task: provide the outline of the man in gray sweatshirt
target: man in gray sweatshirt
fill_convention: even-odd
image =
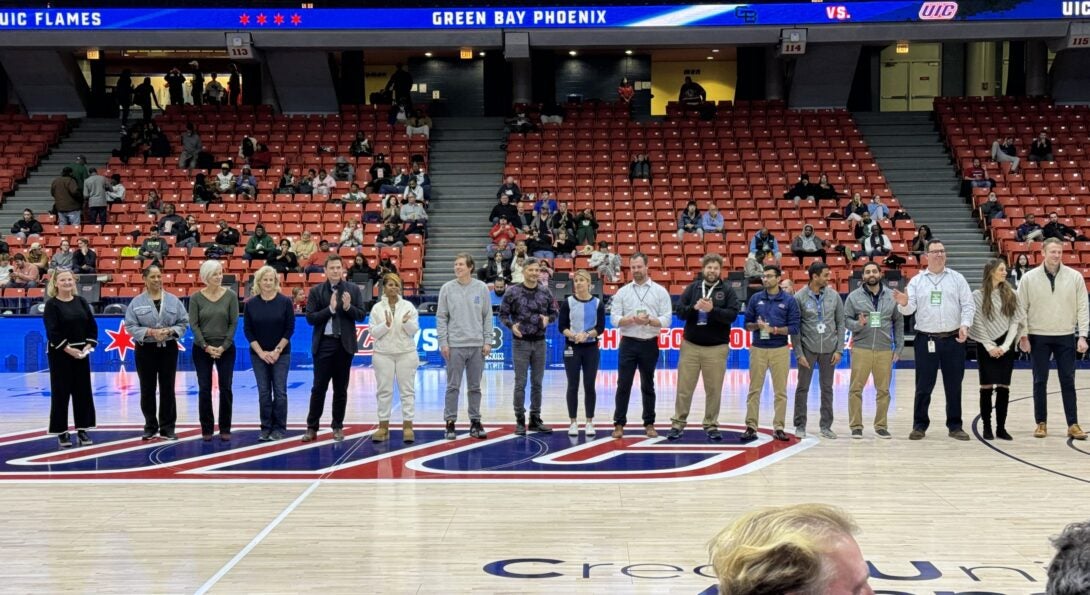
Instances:
[[[102,225],[106,224],[108,199],[107,190],[108,184],[106,178],[98,173],[96,168],[92,167],[88,169],[89,175],[85,180],[83,184],[83,193],[89,209],[89,219],[90,224],[98,224]]]
[[[852,439],[863,438],[862,403],[862,392],[869,378],[873,376],[877,400],[874,425],[876,435],[883,439],[891,439],[887,426],[887,415],[890,402],[890,386],[892,367],[899,357],[904,341],[903,316],[896,307],[891,291],[882,285],[882,270],[876,262],[868,262],[863,269],[863,284],[848,295],[844,309],[845,327],[852,332],[851,372],[849,394],[849,423]]]
[[[203,150],[203,146],[201,138],[195,131],[194,124],[191,122],[186,124],[186,132],[182,134],[182,152],[180,158],[179,167],[187,171],[196,167],[198,154]]]
[[[490,294],[487,285],[473,277],[474,260],[467,252],[455,255],[454,270],[456,278],[444,284],[440,290],[436,320],[438,340],[441,353],[446,361],[447,386],[445,397],[444,418],[446,422],[445,439],[452,440],[456,438],[455,425],[457,417],[458,399],[464,373],[466,378],[470,421],[470,435],[475,438],[484,439],[487,435],[480,421],[481,383],[485,359],[490,352],[493,339],[493,319]]]

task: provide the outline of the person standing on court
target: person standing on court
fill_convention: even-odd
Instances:
[[[219,392],[219,420],[220,440],[230,441],[233,401],[232,387],[235,358],[234,336],[237,328],[239,311],[237,294],[222,286],[223,272],[222,264],[217,260],[205,260],[199,270],[199,276],[206,286],[189,297],[189,318],[194,337],[193,344],[193,361],[198,383],[199,415],[203,440],[207,442],[212,440],[215,424],[212,401],[212,371],[216,369]]]
[[[610,316],[612,326],[619,329],[621,338],[619,347],[617,385],[615,398],[614,427],[611,437],[618,440],[623,437],[634,376],[638,368],[640,374],[642,402],[642,420],[646,437],[658,437],[654,427],[656,394],[654,384],[656,367],[659,355],[658,341],[661,329],[669,327],[672,321],[672,302],[667,290],[648,277],[647,258],[644,254],[637,252],[628,258],[632,281],[620,288],[612,300]]]
[[[558,324],[558,329],[565,338],[564,361],[567,379],[566,397],[570,423],[568,436],[579,436],[577,420],[579,383],[581,374],[584,391],[586,424],[585,432],[588,439],[596,434],[593,422],[596,404],[596,378],[600,361],[600,352],[598,340],[605,328],[605,310],[603,300],[589,293],[592,283],[590,273],[581,269],[572,274],[574,293],[561,303]]]
[[[415,336],[419,326],[419,316],[416,307],[402,296],[403,283],[397,273],[388,273],[383,276],[383,296],[371,309],[369,331],[374,342],[372,362],[377,386],[376,397],[378,408],[379,429],[372,435],[372,442],[382,442],[389,439],[389,422],[391,414],[394,381],[397,380],[401,403],[403,423],[403,443],[412,443],[415,439],[413,427],[416,376],[419,365]]]
[[[446,424],[444,439],[452,440],[456,438],[455,425],[457,417],[458,399],[464,373],[467,391],[471,438],[486,439],[487,435],[480,421],[481,385],[485,358],[490,354],[493,338],[493,320],[489,290],[486,284],[473,277],[474,259],[467,253],[457,253],[454,262],[455,279],[447,282],[440,288],[436,317],[437,337],[441,353],[446,363],[447,386],[445,395],[444,416]]]
[[[1017,292],[1024,328],[1023,335],[1019,340],[1020,348],[1031,355],[1033,374],[1033,396],[1036,427],[1034,437],[1041,438],[1047,437],[1047,388],[1050,356],[1055,358],[1068,430],[1068,437],[1083,441],[1088,437],[1078,424],[1075,378],[1076,353],[1087,352],[1087,336],[1090,329],[1090,318],[1086,288],[1079,272],[1063,264],[1063,242],[1057,238],[1048,238],[1042,245],[1043,263],[1024,275]]]
[[[245,336],[249,343],[254,374],[258,390],[259,410],[261,430],[258,440],[262,442],[282,439],[287,431],[287,378],[291,359],[290,340],[295,328],[295,316],[291,299],[280,293],[279,276],[273,267],[266,265],[258,269],[254,276],[252,294],[246,303],[243,326]]]
[[[1001,439],[1012,440],[1005,428],[1009,399],[1009,391],[1015,356],[1014,343],[1020,332],[1021,322],[1019,315],[1018,298],[1014,290],[1007,281],[1007,267],[1002,259],[991,259],[985,264],[982,288],[972,292],[976,311],[969,335],[977,344],[978,373],[980,388],[980,413],[983,424],[983,438],[990,440],[997,436]],[[995,393],[995,411],[996,431],[993,436],[991,421],[993,388]]]
[[[799,307],[794,297],[780,288],[782,270],[776,265],[764,265],[762,277],[763,289],[749,298],[744,318],[746,330],[754,333],[749,356],[749,368],[750,385],[747,397],[746,429],[739,439],[744,443],[757,439],[757,432],[761,394],[764,388],[766,372],[771,373],[774,396],[773,438],[786,442],[788,438],[784,431],[787,399],[786,390],[787,380],[790,369],[790,353],[787,344],[788,336],[799,334],[800,324]]]
[[[152,264],[143,269],[145,291],[131,300],[126,310],[124,321],[126,332],[131,335],[135,344],[135,364],[140,384],[140,406],[145,419],[142,440],[150,440],[158,433],[164,439],[177,440],[175,429],[177,414],[175,395],[175,384],[179,346],[178,342],[189,326],[188,314],[185,307],[177,297],[163,289],[162,270],[160,264]],[[156,405],[156,388],[159,392],[158,413]]]
[[[331,426],[334,442],[344,441],[343,425],[347,400],[347,393],[352,361],[357,349],[356,323],[364,320],[367,312],[365,308],[366,301],[359,287],[344,278],[345,270],[340,256],[331,253],[324,262],[325,281],[311,288],[307,300],[306,319],[313,326],[312,345],[312,354],[314,362],[314,377],[307,420],[307,429],[301,441],[308,442],[316,440],[325,403],[326,393],[331,381],[333,386],[332,421]]]
[[[872,261],[863,266],[863,284],[850,293],[845,303],[844,319],[846,328],[852,333],[851,369],[848,406],[851,435],[853,439],[863,439],[862,392],[869,378],[873,377],[876,394],[876,408],[874,422],[875,435],[882,439],[891,439],[887,419],[890,402],[890,386],[893,366],[899,358],[904,343],[904,320],[893,299],[892,292],[882,285],[882,271],[879,264]]]
[[[539,433],[551,433],[552,429],[544,424],[541,419],[542,385],[546,362],[546,348],[545,335],[549,324],[557,318],[557,306],[549,289],[538,284],[540,261],[535,258],[527,258],[523,265],[523,282],[507,288],[499,309],[499,318],[502,324],[509,328],[514,337],[513,360],[515,375],[513,402],[516,424],[515,435],[525,435],[527,430],[525,411],[527,368],[530,368],[530,416],[529,431]]]
[[[819,367],[820,402],[820,435],[827,439],[836,439],[837,435],[831,428],[833,421],[833,383],[835,369],[842,357],[845,329],[843,303],[837,291],[828,287],[831,275],[828,265],[819,261],[811,264],[808,269],[809,283],[794,295],[800,311],[800,334],[792,335],[791,340],[798,364],[798,377],[794,408],[794,423],[796,436],[801,439],[806,437],[808,396],[814,367]]]
[[[915,360],[915,388],[913,429],[908,437],[912,440],[923,440],[930,423],[929,410],[932,393],[941,368],[946,402],[946,423],[950,438],[966,441],[971,438],[963,429],[961,399],[965,365],[965,345],[975,312],[972,292],[964,276],[946,266],[947,253],[941,241],[933,238],[926,245],[927,268],[911,278],[904,293],[893,289],[893,296],[902,315],[915,314],[914,356]]]
[[[97,344],[98,328],[90,305],[76,291],[75,275],[69,270],[60,270],[52,276],[46,290],[48,298],[44,305],[43,318],[47,338],[51,402],[48,433],[57,435],[60,448],[70,448],[72,443],[68,428],[68,409],[71,402],[79,446],[94,444],[86,430],[96,427],[96,414],[92,395],[91,374],[88,357]]]
[[[680,438],[686,425],[697,381],[702,377],[705,394],[705,412],[702,424],[704,431],[711,440],[718,441],[722,439],[718,423],[726,361],[730,351],[730,329],[740,309],[737,297],[732,288],[726,286],[721,279],[723,260],[719,254],[706,254],[702,259],[702,276],[686,287],[677,304],[676,315],[685,323],[677,368],[677,391],[675,411],[667,438],[674,441]]]

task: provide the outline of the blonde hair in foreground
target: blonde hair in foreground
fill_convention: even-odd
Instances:
[[[261,293],[260,284],[261,281],[265,276],[272,275],[275,280],[275,291],[279,293],[280,291],[280,286],[279,275],[273,267],[268,265],[264,265],[255,272],[252,283],[251,295],[257,295]]]
[[[719,581],[720,595],[752,595],[794,592],[800,595],[819,594],[831,578],[823,567],[822,556],[838,536],[851,536],[858,528],[845,512],[835,507],[818,504],[797,505],[763,509],[745,514],[719,533],[709,545],[710,560]]]

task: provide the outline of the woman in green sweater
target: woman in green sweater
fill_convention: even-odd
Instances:
[[[235,359],[234,339],[239,315],[238,296],[222,285],[223,273],[222,264],[216,260],[207,260],[201,265],[199,274],[206,287],[190,296],[189,317],[194,337],[193,344],[193,359],[198,381],[199,415],[204,441],[212,441],[215,422],[212,403],[212,368],[216,367],[219,389],[219,427],[221,440],[229,441],[231,437],[231,423],[233,396],[232,389],[233,370]]]

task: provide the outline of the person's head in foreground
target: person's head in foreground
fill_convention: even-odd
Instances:
[[[1057,551],[1047,570],[1048,580],[1046,591],[1047,595],[1080,595],[1090,592],[1090,522],[1068,524],[1058,537],[1052,538],[1052,543]]]
[[[726,595],[871,595],[875,592],[868,584],[869,569],[853,536],[858,528],[850,517],[839,508],[818,504],[799,504],[749,512],[737,519],[714,538],[709,546],[711,562],[719,581],[719,594]]]

